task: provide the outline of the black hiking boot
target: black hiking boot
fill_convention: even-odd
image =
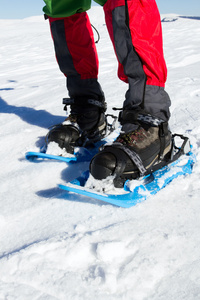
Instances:
[[[103,98],[101,101],[91,99],[83,98],[69,99],[67,98],[62,100],[65,105],[65,110],[67,110],[67,106],[70,104],[71,112],[68,118],[61,124],[53,126],[47,135],[46,139],[46,143],[54,142],[58,144],[60,148],[64,149],[68,153],[74,154],[74,147],[84,147],[92,144],[100,140],[106,135],[107,129],[107,123],[105,114],[106,108],[106,104]]]
[[[171,132],[169,131],[167,122],[163,122],[158,126],[154,126],[140,122],[140,124],[137,129],[127,133],[121,133],[113,144],[104,147],[92,160],[90,164],[90,172],[95,179],[101,180],[106,178],[109,176],[114,176],[114,183],[115,187],[123,187],[125,181],[129,179],[137,179],[142,176],[147,175],[158,169],[163,158],[171,153]]]

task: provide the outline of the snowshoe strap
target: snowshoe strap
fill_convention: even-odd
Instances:
[[[105,101],[101,101],[94,99],[90,99],[83,97],[81,98],[63,98],[63,104],[65,105],[64,110],[68,111],[67,110],[67,106],[70,105],[75,105],[83,107],[90,105],[91,105],[95,106],[99,108],[104,112],[106,111],[107,107],[107,105]]]
[[[126,147],[120,143],[114,143],[113,145],[116,147],[120,148],[122,150],[126,153],[136,166],[138,169],[141,175],[144,175],[146,171],[146,170],[140,157],[135,151],[131,150],[127,147]]]
[[[164,121],[160,119],[152,116],[149,114],[138,114],[138,121],[142,121],[141,122],[155,126],[158,126],[162,124],[163,122]]]
[[[123,156],[120,152],[120,155],[117,155],[117,151],[114,150],[119,149],[121,150],[129,157],[138,169],[142,177],[145,174],[146,170],[140,157],[135,151],[131,150],[127,147],[120,143],[115,142],[115,143],[112,144],[112,146],[104,146],[103,149],[108,148],[109,148],[109,152],[111,152],[116,156],[118,165],[117,166],[115,170],[115,172],[117,175],[122,174],[126,165],[126,157],[123,157]],[[120,156],[122,155],[122,157]]]
[[[166,122],[162,122],[159,126],[159,130],[160,146],[160,155],[159,153],[160,159],[164,159],[163,158],[164,151],[166,147],[166,138],[168,134],[169,130],[168,129],[168,123]]]
[[[151,126],[160,126],[163,121],[163,120],[153,116],[143,110],[124,110],[119,113],[119,122],[123,125],[126,123],[130,123],[137,124],[142,122]]]

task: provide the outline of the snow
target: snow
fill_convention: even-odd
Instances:
[[[68,194],[57,188],[57,183],[64,183],[75,174],[87,168],[87,164],[69,167],[65,163],[57,162],[31,163],[25,160],[24,155],[27,150],[38,150],[42,144],[49,127],[63,121],[66,117],[62,105],[62,98],[67,96],[64,77],[59,70],[56,62],[48,25],[41,16],[20,20],[0,20],[0,55],[1,63],[0,86],[0,139],[1,143],[0,196],[0,300],[80,300],[84,299],[125,300],[200,300],[200,200],[200,189],[199,185],[200,171],[199,159],[200,129],[200,35],[199,18],[174,15],[164,15],[162,19],[165,55],[168,68],[168,79],[166,88],[172,100],[170,126],[172,131],[189,136],[198,160],[191,175],[174,181],[158,194],[129,209],[120,208],[84,197]],[[97,45],[100,61],[100,70],[99,79],[105,92],[108,105],[108,112],[111,113],[113,106],[121,107],[127,85],[117,79],[117,63],[106,29],[102,9],[95,6],[90,12],[91,21],[99,30],[102,39]]]

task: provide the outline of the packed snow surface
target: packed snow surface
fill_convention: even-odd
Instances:
[[[0,151],[1,155],[0,186],[0,300],[15,300],[118,300],[200,300],[200,165],[199,161],[200,125],[200,18],[167,15],[162,17],[165,58],[168,66],[168,78],[166,89],[172,99],[170,126],[172,131],[189,136],[197,159],[192,175],[177,179],[155,196],[129,209],[119,208],[99,201],[65,192],[57,188],[57,183],[64,183],[87,168],[87,164],[68,166],[62,162],[31,163],[24,158],[25,151],[32,150],[37,151],[42,144],[49,127],[63,121],[66,116],[62,106],[62,98],[68,96],[65,86],[65,79],[57,65],[48,24],[42,16],[19,20],[0,20],[0,58],[1,62],[0,85]],[[101,39],[97,46],[100,63],[99,80],[105,93],[110,114],[113,106],[121,107],[127,86],[117,78],[117,61],[106,28],[102,8],[96,7],[89,12],[92,22],[100,32]]]

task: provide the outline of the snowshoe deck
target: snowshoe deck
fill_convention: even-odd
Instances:
[[[89,171],[85,172],[79,177],[65,185],[61,184],[57,186],[66,191],[85,196],[118,206],[126,208],[133,206],[147,199],[148,197],[157,193],[165,187],[173,180],[181,175],[183,176],[192,173],[192,169],[196,159],[188,138],[181,135],[174,134],[171,153],[166,161],[164,160],[152,170],[152,173],[137,180],[129,180],[125,182],[123,189],[119,189],[119,194],[110,194],[95,192],[94,189],[89,189],[84,186],[89,177]],[[68,163],[90,161],[105,140],[95,144],[93,148],[88,149],[84,148],[79,148],[77,152],[72,156],[66,157],[53,155],[41,152],[26,152],[26,158],[31,161],[36,161],[53,160],[62,161]],[[174,142],[177,136],[181,141],[180,147]]]
[[[90,161],[93,156],[98,152],[98,148],[106,141],[101,141],[96,143],[93,147],[87,148],[82,147],[77,150],[74,154],[75,155],[66,156],[49,154],[49,153],[41,151],[42,152],[38,152],[30,151],[25,153],[25,158],[30,161],[36,162],[46,160],[55,160],[64,162],[69,163],[75,161],[79,162],[84,161]]]
[[[109,203],[118,206],[128,208],[137,204],[147,199],[149,196],[154,195],[168,185],[171,181],[180,176],[183,175],[191,174],[192,172],[193,165],[195,161],[195,156],[191,151],[187,154],[168,165],[139,180],[127,181],[124,186],[124,194],[108,194],[95,192],[91,190],[84,187],[89,175],[89,172],[85,173],[80,177],[65,185],[60,184],[59,187],[64,190],[70,192],[89,197]],[[133,184],[133,188],[131,187]]]
[[[57,160],[67,162],[73,161],[77,161],[77,157],[75,156],[67,157],[55,155],[47,154],[48,153],[36,152],[30,151],[25,154],[26,159],[32,161],[48,159],[53,160]]]

